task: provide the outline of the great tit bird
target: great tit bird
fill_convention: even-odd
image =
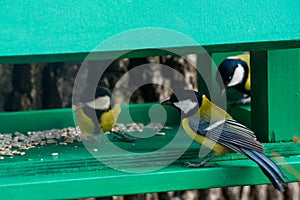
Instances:
[[[221,63],[218,68],[218,70],[221,76],[222,80],[220,80],[220,76],[216,75],[216,76],[217,81],[222,89],[223,83],[225,88],[220,92],[223,94],[227,88],[234,88],[243,93],[247,95],[247,98],[240,99],[237,103],[240,104],[247,104],[251,102],[250,93],[251,88],[250,77],[250,56],[249,52],[245,52],[244,54],[235,56],[228,57],[223,61]]]
[[[214,151],[214,154],[198,164],[192,163],[186,163],[186,167],[202,167],[207,166],[207,162],[217,156],[219,156],[232,151],[240,153],[246,156],[255,162],[256,162],[263,172],[270,180],[276,189],[283,192],[286,185],[282,177],[287,178],[286,176],[275,163],[263,154],[264,149],[262,144],[257,140],[253,131],[236,121],[225,111],[211,102],[206,96],[198,92],[190,90],[184,90],[178,93],[178,97],[174,94],[170,97],[171,98],[161,103],[164,105],[169,105],[174,107],[181,112],[182,120],[182,125],[186,133],[196,141]]]
[[[94,99],[89,99],[83,98],[81,99],[86,99],[85,102],[81,102],[77,105],[73,105],[73,109],[75,112],[77,122],[80,129],[83,135],[83,136],[87,137],[96,134],[104,133],[112,130],[113,126],[114,126],[121,111],[120,105],[114,103],[111,92],[106,88],[99,86],[97,86]],[[130,142],[135,140],[133,138],[129,138],[123,134],[116,132],[111,132],[118,135],[122,141]]]

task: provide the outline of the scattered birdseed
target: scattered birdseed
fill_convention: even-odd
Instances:
[[[19,149],[23,150],[27,150],[30,149],[26,146],[20,146]]]
[[[300,144],[300,140],[297,136],[293,136],[292,141],[296,142],[296,143]]]
[[[74,139],[72,138],[68,138],[63,142],[66,143],[74,143]]]
[[[92,152],[97,152],[99,150],[95,148],[96,149],[92,149]]]
[[[32,148],[36,148],[37,146],[52,145],[58,144],[61,145],[68,145],[73,143],[82,141],[81,132],[79,127],[69,127],[62,129],[56,129],[41,131],[29,131],[26,133],[15,132],[14,134],[8,133],[0,134],[0,160],[2,160],[7,156],[12,158],[17,155],[23,156],[25,154],[24,150],[28,150]],[[120,133],[133,132],[143,132],[145,128],[150,128],[156,130],[156,135],[165,135],[165,133],[159,130],[166,129],[171,129],[171,127],[165,127],[158,123],[151,123],[145,126],[144,124],[140,123],[134,123],[126,124],[118,123],[113,127],[112,132]],[[57,156],[59,153],[52,153],[51,156]],[[99,149],[92,149],[93,152],[97,152]],[[76,148],[77,146],[73,147]]]
[[[74,127],[70,127],[59,130],[54,129],[50,130],[42,131],[30,131],[25,134],[19,132],[15,132],[14,134],[10,133],[0,134],[0,156],[7,156],[12,157],[15,155],[25,155],[25,152],[22,150],[27,150],[39,146],[55,144],[68,145],[63,141],[66,140],[70,142],[70,143],[77,142],[81,141],[79,129]]]
[[[47,142],[47,144],[56,144],[56,141],[53,139],[48,139]]]
[[[20,148],[22,143],[21,142],[13,141],[12,143],[12,147],[16,147]],[[17,137],[16,136],[16,138],[17,138]]]
[[[12,154],[17,155],[21,155],[21,156],[25,155],[25,152],[22,152],[17,150],[13,150],[12,153]]]
[[[162,129],[169,130],[173,128],[168,126],[163,126],[165,127],[162,127]]]
[[[161,136],[163,136],[167,133],[163,132],[156,132],[156,135]]]
[[[151,123],[145,126],[144,124],[140,123],[131,123],[126,125],[119,123],[118,123],[113,127],[112,132],[119,132],[117,133],[123,132],[127,133],[132,132],[143,132],[144,129],[147,128],[153,129],[158,131],[162,129],[171,129],[171,127],[164,127],[162,124],[158,123]]]

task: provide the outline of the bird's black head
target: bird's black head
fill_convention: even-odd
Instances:
[[[182,90],[175,93],[173,93],[169,99],[160,103],[163,105],[169,105],[174,107],[181,112],[182,116],[185,117],[189,117],[193,115],[197,112],[199,108],[202,104],[202,96],[204,96],[200,93],[192,90]]]
[[[86,97],[87,101],[83,102],[81,102],[79,107],[83,109],[86,112],[96,112],[97,119],[98,118],[105,112],[109,111],[114,105],[114,103],[111,92],[106,88],[104,87],[98,86],[96,89],[95,94],[93,99],[90,94],[89,97]]]
[[[100,97],[107,96],[112,97],[112,95],[109,89],[106,88],[101,86],[99,86],[96,88],[95,97],[95,98]]]
[[[90,91],[92,90],[87,90],[83,92],[82,96],[84,96],[80,99],[84,100],[73,107],[76,113],[76,116],[78,124],[84,135],[88,135],[94,133],[100,133],[104,131],[100,130],[99,121],[104,113],[110,110],[114,106],[111,92],[106,88],[99,86],[98,85],[95,92]],[[88,123],[90,120],[93,124]]]
[[[235,87],[243,83],[243,81],[248,77],[245,77],[248,70],[248,66],[246,62],[240,59],[228,58],[227,58],[219,65],[218,70],[221,76],[221,77],[217,75],[216,76],[217,81],[221,89],[222,87],[223,89],[223,83],[225,88],[225,89],[231,87]]]
[[[109,109],[110,109],[114,106],[114,102],[112,96],[112,95],[109,89],[106,88],[101,86],[98,86],[96,89],[95,96],[95,100],[100,99],[107,99],[107,101],[108,103],[108,100],[109,98],[109,105],[107,104],[106,108],[105,109],[105,105],[104,108],[103,108],[104,110]],[[105,102],[104,100],[103,104]]]
[[[102,113],[107,111],[111,109],[114,105],[114,103],[111,92],[106,88],[101,86],[98,86],[96,89],[95,98],[94,103],[95,101],[95,109],[97,117],[98,119],[102,114]]]

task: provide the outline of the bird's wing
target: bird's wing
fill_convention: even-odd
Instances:
[[[212,124],[206,121],[200,121],[193,119],[189,119],[189,125],[193,131],[200,135],[204,136],[220,144],[234,151],[241,152],[240,147],[246,148],[260,152],[263,152],[263,145],[257,141],[253,131],[252,131],[243,125],[239,123],[234,120],[223,120],[223,123],[216,122]]]
[[[246,137],[248,137],[256,140],[256,136],[253,131],[244,125],[240,123],[239,124],[236,120],[232,119],[229,119],[225,121],[227,123],[224,123],[224,127],[223,128],[228,131],[233,130],[238,133],[245,136]]]

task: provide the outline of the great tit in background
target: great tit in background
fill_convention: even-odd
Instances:
[[[174,107],[181,112],[182,118],[182,125],[186,133],[197,142],[205,146],[214,151],[214,154],[198,164],[192,163],[186,163],[186,167],[201,167],[208,166],[207,162],[217,156],[219,156],[232,151],[240,153],[246,156],[258,164],[262,171],[267,176],[277,190],[283,192],[286,185],[282,177],[287,178],[286,176],[275,163],[263,154],[264,149],[262,144],[257,140],[255,134],[250,129],[234,120],[226,111],[215,105],[204,95],[198,92],[190,90],[184,90],[178,93],[178,97],[174,94],[170,97],[171,98],[161,103],[164,105],[169,105]]]
[[[218,83],[221,88],[222,88],[223,84],[225,88],[220,92],[224,94],[227,88],[234,88],[243,93],[248,97],[240,99],[237,103],[238,104],[248,104],[251,102],[250,93],[251,88],[250,77],[250,53],[248,52],[244,52],[246,53],[240,55],[228,57],[223,61],[221,63],[218,68],[218,70],[221,76],[222,80],[221,81],[218,75],[216,77]]]
[[[104,133],[109,131],[119,136],[122,141],[131,142],[136,139],[129,138],[123,134],[116,132],[111,131],[114,126],[121,111],[120,105],[114,103],[111,92],[106,88],[99,86],[97,86],[94,99],[86,100],[86,102],[81,102],[77,105],[73,105],[73,109],[75,112],[77,123],[81,131],[83,136],[86,137],[96,134]],[[86,98],[81,98],[84,99]]]

